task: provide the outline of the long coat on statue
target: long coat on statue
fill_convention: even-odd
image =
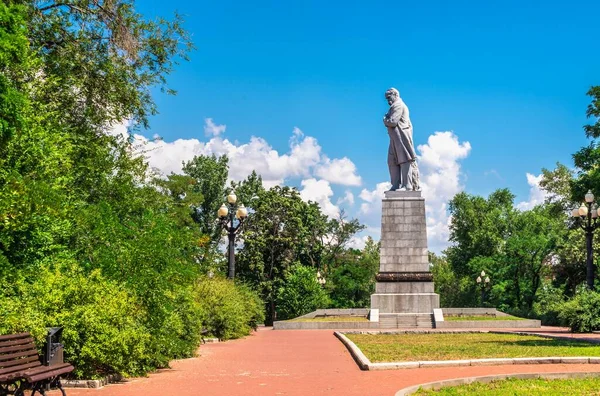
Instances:
[[[388,165],[399,165],[406,162],[411,162],[416,160],[416,154],[414,149],[412,136],[413,130],[409,115],[409,109],[399,97],[390,107],[384,118],[384,123],[387,128],[390,139],[390,144],[388,152]]]

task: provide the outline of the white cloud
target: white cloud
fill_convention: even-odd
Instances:
[[[537,176],[529,173],[526,173],[527,182],[530,187],[529,197],[528,201],[524,201],[517,204],[517,209],[524,211],[532,209],[536,206],[544,203],[547,195],[547,192],[540,187],[539,184],[542,179],[543,175],[541,174]]]
[[[364,249],[364,248],[369,237],[368,235],[364,235],[360,236],[356,236],[352,237],[348,243],[348,247],[361,250]]]
[[[325,157],[323,163],[317,166],[314,173],[319,177],[333,183],[350,186],[361,186],[361,177],[356,174],[357,169],[354,163],[346,157],[331,160]]]
[[[248,143],[234,143],[220,135],[226,131],[226,125],[216,125],[211,118],[205,118],[204,132],[212,136],[207,142],[196,139],[179,139],[169,143],[159,139],[152,141],[140,135],[134,135],[137,142],[144,146],[144,152],[150,166],[161,174],[180,173],[182,169],[182,163],[189,161],[198,155],[227,155],[229,159],[229,179],[242,180],[254,170],[262,176],[265,187],[283,184],[288,178],[306,178],[317,177],[334,184],[353,185],[360,182],[360,177],[356,173],[356,167],[347,157],[330,159],[322,152],[322,148],[314,137],[306,136],[297,126],[293,129],[289,144],[289,152],[279,154],[265,139],[253,136]]]
[[[107,134],[113,136],[126,140],[129,138],[129,127],[132,125],[130,120],[127,120],[120,123],[112,124],[106,131]]]
[[[449,229],[450,218],[448,214],[448,201],[464,188],[460,180],[461,173],[460,168],[460,160],[466,158],[470,152],[471,146],[469,142],[460,143],[457,136],[451,132],[436,132],[428,138],[427,144],[418,146],[419,155],[419,165],[421,173],[421,184],[422,192],[426,204],[428,241],[430,250],[438,252],[448,245]]]
[[[381,213],[381,201],[384,196],[384,192],[391,188],[391,182],[383,182],[377,184],[375,189],[371,191],[364,188],[358,196],[364,201],[360,207],[360,214],[367,214],[375,212],[379,214]]]
[[[347,204],[349,205],[347,206],[353,206],[355,201],[354,194],[350,191],[346,191],[344,197],[339,198],[337,202],[337,205],[342,206],[340,205]]]
[[[338,207],[331,202],[331,197],[333,196],[333,192],[328,181],[324,180],[318,180],[313,178],[308,179],[301,181],[302,190],[300,192],[300,196],[306,201],[312,201],[318,203],[323,213],[330,217],[338,217],[340,211]]]
[[[212,118],[205,118],[205,122],[204,131],[206,136],[218,136],[225,132],[226,130],[226,125],[219,125],[215,124]]]

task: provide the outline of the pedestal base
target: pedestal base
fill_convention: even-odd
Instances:
[[[387,293],[383,294],[378,293],[371,295],[371,308],[379,310],[380,314],[397,313],[421,313],[432,314],[434,308],[439,308],[439,295],[435,293]]]

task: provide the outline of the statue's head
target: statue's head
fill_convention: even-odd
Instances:
[[[398,90],[394,88],[389,88],[385,93],[385,97],[389,105],[391,105],[398,100],[400,96]]]

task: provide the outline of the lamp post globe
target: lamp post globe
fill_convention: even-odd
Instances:
[[[236,216],[238,219],[242,219],[246,218],[248,214],[247,210],[243,204],[240,204],[236,212]]]
[[[490,287],[490,277],[486,275],[485,271],[482,270],[480,274],[476,279],[476,284],[477,282],[478,287],[481,287],[481,302],[482,306],[484,305],[485,301],[486,293],[485,295],[486,289],[486,288]]]
[[[217,213],[219,218],[224,218],[226,217],[228,213],[228,209],[225,204],[222,204],[220,208],[219,208]]]
[[[590,191],[592,190],[588,190],[588,191],[585,195],[585,201],[588,203],[592,203],[594,200],[594,194]]]

